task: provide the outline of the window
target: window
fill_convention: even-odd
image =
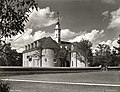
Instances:
[[[72,67],[73,65],[73,60],[72,62]]]
[[[30,49],[30,45],[28,45],[28,49]]]
[[[57,39],[57,35],[56,33],[56,37]]]
[[[27,46],[25,46],[25,50],[27,50]]]
[[[37,41],[37,48],[39,45],[39,41]]]
[[[46,63],[47,61],[46,57],[45,59],[44,59]]]
[[[33,43],[31,43],[31,48],[33,48]]]
[[[72,50],[74,50],[74,46],[72,44],[71,49]]]
[[[73,57],[73,53],[71,53],[72,58]]]
[[[30,63],[32,60],[32,58],[29,58]]]
[[[53,59],[53,63],[57,63],[57,60],[55,59]]]
[[[37,40],[35,43],[35,47],[37,47]]]
[[[65,46],[66,49],[69,47]]]
[[[27,56],[28,59],[30,56]]]

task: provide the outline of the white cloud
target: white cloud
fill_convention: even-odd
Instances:
[[[31,34],[33,30],[31,29],[27,29],[25,33],[23,34],[19,34],[12,39],[14,39],[11,43],[12,49],[16,49],[18,52],[22,52],[24,50],[24,46],[29,43],[33,42],[33,38],[32,35],[29,34]]]
[[[94,50],[98,48],[96,48],[97,46],[99,44],[106,44],[110,46],[111,52],[114,48],[114,46],[117,47],[119,47],[119,44],[117,43],[118,39],[116,39],[112,41],[112,40],[103,41],[98,43],[94,49],[93,50],[94,53],[96,51]]]
[[[44,27],[48,26],[52,26],[51,25],[56,23],[57,21],[58,20],[54,18],[54,13],[56,12],[51,11],[53,12],[51,12],[49,7],[48,7],[41,9],[39,7],[37,12],[35,8],[32,13],[31,13],[29,17],[29,20],[26,24],[26,32],[22,35],[23,34],[18,34],[18,35],[12,38],[13,39],[17,39],[17,40],[12,42],[12,47],[13,49],[17,49],[17,51],[22,52],[24,50],[24,46],[27,44],[39,39],[43,37],[45,37],[52,36],[53,38],[54,33],[51,33],[40,30],[34,33],[36,34],[32,35],[31,34],[33,31],[33,29]]]
[[[103,21],[106,19],[108,19],[111,15],[109,11],[105,11],[100,15],[104,16]]]
[[[53,37],[54,33],[49,33],[49,32],[41,31],[40,29],[39,31],[36,32],[36,31],[34,35],[31,35],[31,34],[33,30],[32,29],[27,29],[27,32],[21,36],[21,35],[18,35],[14,39],[17,39],[17,40],[12,42],[12,48],[17,50],[18,52],[22,52],[24,50],[24,47],[25,45],[34,42],[36,40],[43,38],[43,37],[49,37],[49,36]],[[17,38],[19,38],[18,40]],[[20,38],[19,37],[20,37]]]
[[[49,37],[49,36],[53,37],[54,33],[51,33],[39,30],[40,31],[35,32],[35,34],[33,36],[33,41],[40,39],[44,37]]]
[[[103,41],[98,44],[106,44],[110,46],[111,48],[112,46],[112,41],[110,40],[106,40],[108,41]]]
[[[98,38],[103,36],[104,34],[104,30],[102,30],[100,31],[95,29],[93,30],[89,33],[86,33],[78,36],[73,39],[69,40],[71,42],[78,42],[82,39],[84,39],[88,40],[92,42]]]
[[[61,36],[62,40],[69,41],[67,40],[72,39],[79,35],[83,34],[85,32],[80,31],[79,33],[76,33],[68,29],[62,29],[61,32]]]
[[[49,37],[49,36],[53,38],[54,40],[55,36],[55,35],[54,31],[53,33],[47,32],[40,30],[35,32],[34,35],[32,35],[30,34],[34,31],[31,29],[27,29],[26,33],[21,36],[21,34],[17,35],[14,39],[18,39],[12,43],[12,47],[13,49],[17,49],[18,52],[22,52],[24,50],[24,46],[27,44],[31,43],[36,40],[40,39],[44,37]],[[72,39],[79,35],[81,35],[83,33],[87,33],[85,32],[81,32],[77,33],[73,32],[68,29],[62,29],[61,32],[61,39],[65,41],[69,41],[67,40]],[[102,32],[103,31],[100,31],[100,35]]]
[[[116,2],[116,0],[101,0],[102,2],[110,4],[115,4]]]
[[[56,23],[57,21],[58,20],[54,18],[54,13],[56,12],[51,12],[49,7],[45,8],[42,9],[38,8],[38,12],[35,8],[33,11],[30,15],[29,18],[29,20],[26,25],[27,28],[32,28],[30,29],[38,28],[42,27],[49,26]]]
[[[119,44],[117,42],[118,40],[117,39],[112,42],[112,46],[119,47]]]
[[[120,29],[120,7],[118,10],[111,12],[111,17],[110,22],[108,28],[113,28]]]

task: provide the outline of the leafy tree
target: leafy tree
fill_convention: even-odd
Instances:
[[[57,56],[55,57],[61,61],[61,67],[65,67],[70,66],[70,63],[67,59],[69,53],[68,50],[64,49],[66,48],[61,48],[56,54],[55,56]]]
[[[86,40],[82,39],[78,44],[78,52],[82,52],[81,53],[85,58],[85,66],[88,67],[88,64],[92,62],[92,49],[91,51],[92,43],[88,40]]]
[[[116,50],[113,49],[112,53],[110,57],[110,60],[109,65],[112,66],[118,66],[120,63],[120,57],[116,51]]]
[[[28,18],[33,9],[36,8],[37,11],[37,5],[35,1],[36,0],[0,0],[0,60],[5,62],[1,62],[2,65],[9,65],[8,61],[6,55],[7,57],[7,53],[3,50],[6,48],[3,48],[9,45],[6,45],[5,41],[2,41],[1,38],[5,37],[3,38],[14,36],[18,34],[18,33],[22,33],[24,32],[25,24],[28,20],[29,22]],[[11,52],[15,53],[17,52],[13,51]],[[5,44],[2,44],[3,43]]]
[[[0,52],[0,57],[1,55],[0,60],[0,65],[13,66],[21,66],[22,64],[22,55],[15,50],[13,50],[11,49],[11,45],[9,44],[5,44],[4,48],[2,52]]]
[[[10,89],[11,87],[9,83],[6,83],[0,80],[0,92],[10,92]]]
[[[93,61],[94,59],[94,65],[97,66],[101,65],[105,66],[109,64],[110,60],[111,50],[109,45],[105,44],[98,44],[98,45],[95,50],[95,55]]]
[[[0,0],[0,38],[5,37],[9,37],[17,35],[18,33],[22,33],[24,32],[25,22],[29,21],[28,20],[28,19],[30,12],[33,12],[29,9],[32,8],[32,9],[36,8],[37,10],[37,5],[35,1],[33,0]]]

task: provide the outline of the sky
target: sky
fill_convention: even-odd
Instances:
[[[62,40],[72,42],[79,42],[82,38],[85,39],[90,40],[93,44],[93,49],[95,48],[97,44],[102,43],[103,43],[107,44],[111,46],[111,49],[114,46],[118,46],[117,41],[118,38],[120,33],[120,0],[36,0],[37,3],[39,8],[38,11],[34,10],[33,11],[30,15],[29,18],[29,22],[26,23],[25,32],[23,35],[19,34],[15,37],[12,38],[12,47],[13,49],[17,49],[18,52],[22,52],[24,50],[24,46],[29,43],[30,43],[43,37],[46,37],[51,36],[54,40],[54,31],[55,25],[57,21],[57,11],[59,12],[61,28],[61,36]]]

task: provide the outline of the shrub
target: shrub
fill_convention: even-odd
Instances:
[[[10,84],[2,81],[0,81],[0,92],[10,92]]]

